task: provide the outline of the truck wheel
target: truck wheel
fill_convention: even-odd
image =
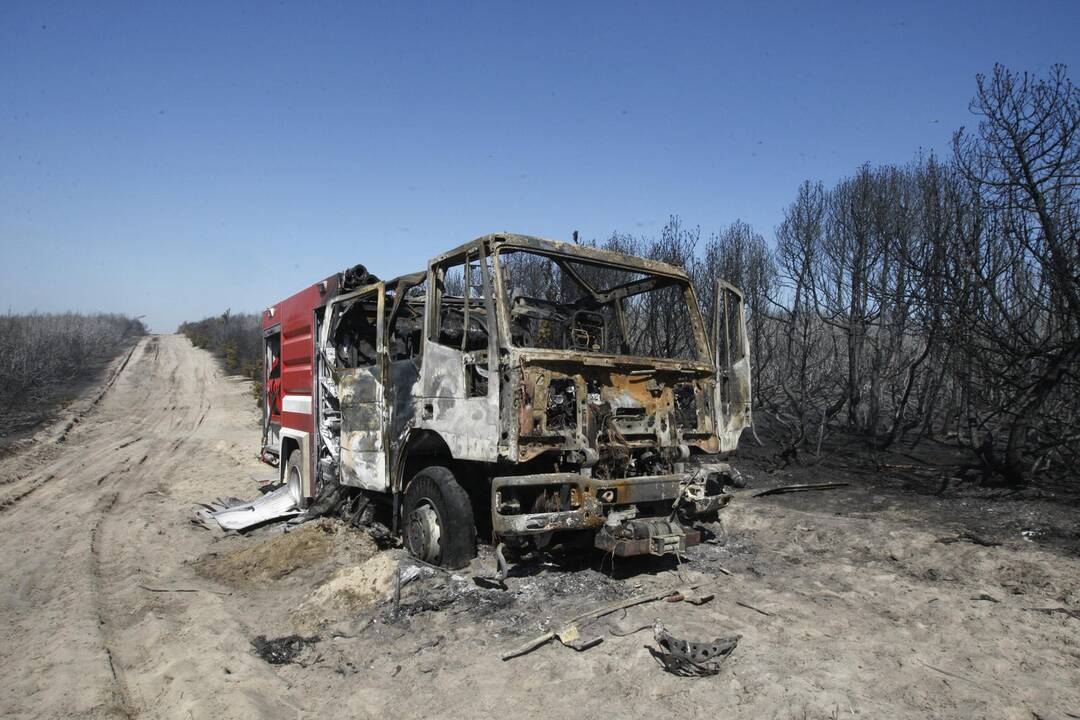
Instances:
[[[297,449],[291,452],[288,458],[285,470],[285,482],[288,488],[290,497],[294,500],[298,508],[303,506],[303,478],[304,470],[301,450]]]
[[[432,466],[422,470],[414,477],[405,490],[402,511],[406,547],[412,555],[426,562],[449,568],[463,568],[476,554],[476,530],[470,498],[447,467]]]

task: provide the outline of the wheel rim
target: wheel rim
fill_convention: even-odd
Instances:
[[[408,529],[408,537],[410,550],[416,557],[427,562],[438,563],[441,553],[441,521],[437,511],[431,502],[426,498],[421,500],[411,512],[409,516]]]
[[[301,477],[299,468],[293,466],[289,468],[287,483],[289,494],[299,508],[302,499],[301,490]]]

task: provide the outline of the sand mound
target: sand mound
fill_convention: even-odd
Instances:
[[[291,532],[278,535],[248,545],[237,551],[225,555],[213,554],[204,557],[197,565],[199,572],[210,578],[235,586],[257,586],[279,581],[300,569],[313,568],[329,563],[334,565],[355,564],[371,557],[378,551],[372,540],[364,533],[352,529],[336,519],[325,518],[306,524]]]
[[[307,600],[299,606],[293,616],[293,622],[299,629],[310,631],[325,623],[347,619],[392,597],[400,559],[402,555],[400,551],[384,551],[375,555],[361,564],[339,570],[326,582],[315,590]]]

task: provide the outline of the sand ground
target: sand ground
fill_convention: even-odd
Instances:
[[[330,718],[435,717],[1025,718],[1080,718],[1080,619],[1054,609],[1080,609],[1080,560],[1073,551],[1030,542],[1001,516],[999,546],[959,540],[947,514],[922,512],[916,498],[853,507],[864,495],[755,499],[744,490],[728,508],[712,542],[692,549],[685,561],[623,561],[614,568],[593,559],[518,566],[505,591],[476,587],[468,573],[425,572],[404,587],[396,612],[391,597],[400,551],[378,551],[364,535],[327,520],[283,536],[279,525],[238,537],[196,528],[189,521],[195,503],[223,495],[254,496],[254,479],[268,472],[255,458],[259,423],[247,383],[224,376],[211,357],[176,335],[144,338],[125,362],[118,360],[106,384],[69,409],[67,417],[0,461],[0,627],[0,714],[6,717]],[[500,653],[580,612],[619,598],[694,583],[716,596],[709,604],[651,603],[609,616],[581,629],[604,643],[581,654],[556,644],[504,663]],[[701,641],[738,632],[743,639],[717,676],[682,679],[663,672],[648,652],[649,632],[615,636],[657,619],[675,635]],[[272,666],[253,650],[252,640],[296,633],[316,638],[293,663]],[[471,570],[491,560],[486,550]]]

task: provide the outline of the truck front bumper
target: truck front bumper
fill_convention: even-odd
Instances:
[[[700,472],[606,480],[573,473],[548,473],[532,475],[496,477],[492,484],[492,521],[495,534],[503,537],[537,535],[552,532],[606,528],[606,538],[625,534],[611,532],[623,522],[609,522],[609,514],[637,504],[667,502],[671,508],[664,516],[672,515],[676,511],[681,520],[712,516],[729,501],[731,496],[721,491],[706,495],[706,482]],[[636,533],[634,547],[642,549],[636,552],[626,551],[618,554],[640,554],[662,546],[674,552],[698,541],[699,534],[692,531],[680,533],[671,526],[663,534],[669,539],[666,545]],[[532,506],[527,511],[519,498],[533,499]],[[672,535],[684,535],[684,540],[676,543]],[[536,504],[544,504],[543,511],[536,511]],[[535,501],[542,493],[545,503]]]

